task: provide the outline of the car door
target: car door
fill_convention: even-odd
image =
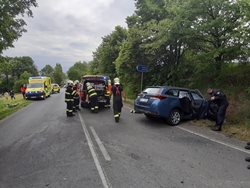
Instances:
[[[205,100],[205,99],[199,92],[194,90],[195,91],[190,91],[191,96],[192,98],[191,97],[192,103],[191,101],[192,105],[192,107],[196,112],[200,112],[199,111],[201,108]]]

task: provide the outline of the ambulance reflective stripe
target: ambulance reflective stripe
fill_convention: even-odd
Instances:
[[[95,106],[95,109],[99,109],[99,107],[97,106]]]
[[[119,114],[115,114],[114,117],[119,117],[120,115]]]
[[[66,112],[73,112],[73,110],[66,109]]]

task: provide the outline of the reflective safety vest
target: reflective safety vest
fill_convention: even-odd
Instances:
[[[65,92],[65,102],[69,102],[72,101],[73,103],[74,99],[73,98],[74,94],[71,88],[67,88]]]
[[[87,92],[89,96],[90,99],[92,96],[96,96],[97,94],[95,89],[91,86],[90,86],[88,87],[87,88]]]
[[[73,99],[78,100],[80,98],[78,93],[75,89],[72,93],[73,95]]]

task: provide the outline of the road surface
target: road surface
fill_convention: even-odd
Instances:
[[[74,117],[66,117],[64,98],[64,93],[55,94],[44,101],[35,100],[32,104],[0,122],[0,188],[38,188],[42,187],[59,188],[100,188],[104,187],[123,188],[236,188],[250,188],[250,171],[245,167],[249,164],[243,160],[246,156],[250,156],[250,152],[244,149],[244,143],[226,137],[219,133],[215,133],[207,129],[194,127],[188,121],[176,127],[168,126],[163,120],[149,120],[142,114],[130,113],[130,109],[125,105],[119,123],[115,123],[111,109],[100,110],[98,114],[93,114],[87,109],[83,109]]]

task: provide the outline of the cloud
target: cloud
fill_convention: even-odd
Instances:
[[[61,63],[65,72],[77,61],[90,61],[92,58],[92,53],[99,45],[102,37],[111,33],[116,25],[126,26],[125,19],[128,16],[132,15],[135,9],[134,0],[55,0],[37,0],[39,7],[33,9],[34,18],[25,18],[27,24],[26,28],[28,32],[26,33],[14,43],[15,48],[11,48],[5,51],[4,50],[4,55],[13,57],[16,56],[31,56],[40,70],[42,68],[47,64],[55,65],[57,63]]]

